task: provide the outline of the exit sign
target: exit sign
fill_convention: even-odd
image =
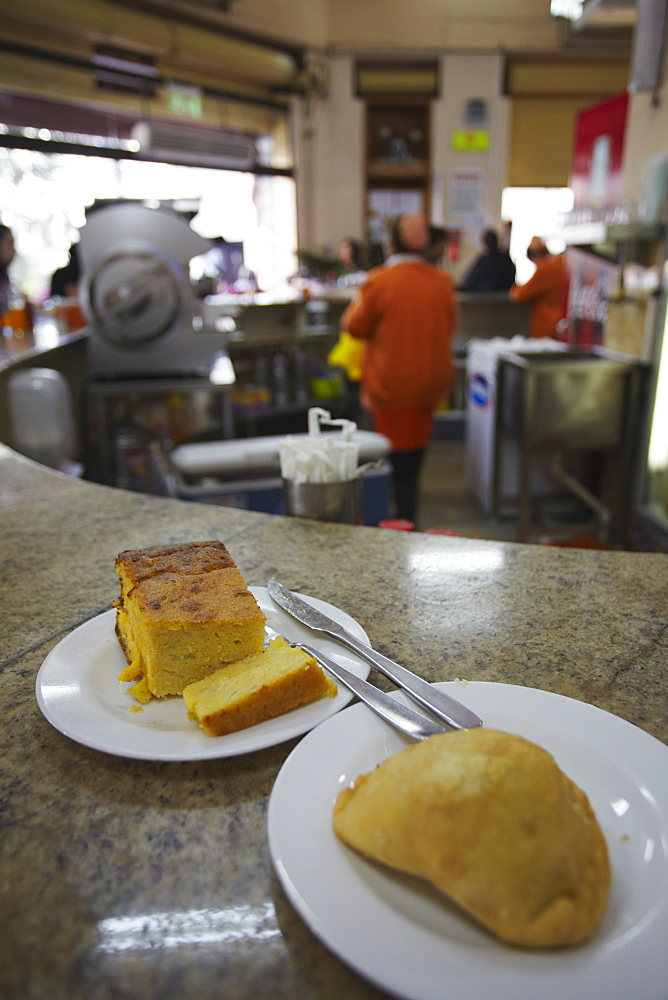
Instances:
[[[488,151],[490,144],[490,134],[488,130],[471,130],[462,129],[458,130],[454,130],[451,135],[451,142],[452,150],[456,152],[484,152]]]
[[[167,103],[169,108],[174,114],[192,119],[200,119],[202,116],[202,97],[201,92],[198,88],[190,86],[170,83],[167,88],[166,95]]]

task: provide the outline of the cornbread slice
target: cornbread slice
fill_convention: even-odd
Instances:
[[[217,540],[126,551],[117,556],[115,565],[122,589],[117,603],[116,632],[128,664],[118,679],[141,682],[134,689],[138,700],[181,694],[186,685],[211,673],[223,664],[238,661],[261,647],[264,641],[264,616],[225,546]]]
[[[347,844],[368,857],[401,871],[425,878],[504,941],[527,947],[544,948],[578,944],[592,935],[606,909],[611,879],[606,841],[585,793],[563,773],[552,756],[540,746],[515,735],[484,728],[441,734],[405,748],[340,792],[334,805],[334,832]]]
[[[204,679],[188,685],[182,694],[190,714],[209,735],[219,736],[237,732],[325,696],[333,697],[337,692],[336,686],[321,669],[315,659],[299,648],[290,646],[281,636],[270,641],[267,648],[240,661],[217,671]]]

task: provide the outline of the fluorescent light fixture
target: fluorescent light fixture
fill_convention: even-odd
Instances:
[[[151,57],[142,53],[133,52],[107,45],[96,45],[91,57],[94,81],[101,86],[106,86],[153,96],[159,87],[159,75]]]
[[[550,12],[553,17],[562,17],[574,21],[580,18],[583,8],[583,0],[551,0],[550,7]]]
[[[62,143],[132,152],[138,152],[140,148],[139,143],[135,140],[58,131],[26,126],[10,125],[6,123],[0,123],[0,135],[12,136],[49,143]]]

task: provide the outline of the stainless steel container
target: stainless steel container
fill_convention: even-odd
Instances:
[[[520,449],[518,541],[526,541],[529,533],[532,461],[539,456],[550,456],[552,473],[567,490],[581,499],[596,513],[611,539],[625,536],[627,527],[643,368],[636,360],[598,348],[533,353],[509,352],[499,356],[495,436],[494,509],[498,510],[504,499],[501,488],[501,468],[505,441],[516,441]],[[605,475],[599,471],[600,486],[594,486],[564,469],[561,456],[572,453],[589,463],[585,478],[592,479],[597,454],[604,458]]]
[[[627,380],[633,361],[615,359],[584,351],[565,351],[556,353],[508,354],[502,358],[505,367],[502,418],[504,429],[523,437],[535,450],[605,450],[618,447],[622,439]]]
[[[339,522],[358,525],[363,524],[363,508],[361,478],[325,483],[302,483],[283,479],[283,488],[285,511],[287,515],[332,522]]]

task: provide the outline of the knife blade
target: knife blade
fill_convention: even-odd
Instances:
[[[376,651],[301,597],[283,586],[273,578],[268,581],[267,590],[273,600],[286,612],[306,626],[338,640],[370,663],[401,688],[419,704],[455,729],[475,728],[484,724],[478,716],[461,703],[435,688],[417,675]]]
[[[365,680],[348,670],[320,651],[306,643],[293,641],[283,636],[290,645],[297,646],[313,657],[331,674],[385,721],[412,738],[422,740],[434,735],[439,735],[449,731],[445,726],[412,710]],[[271,638],[280,634],[267,625],[264,629]]]

